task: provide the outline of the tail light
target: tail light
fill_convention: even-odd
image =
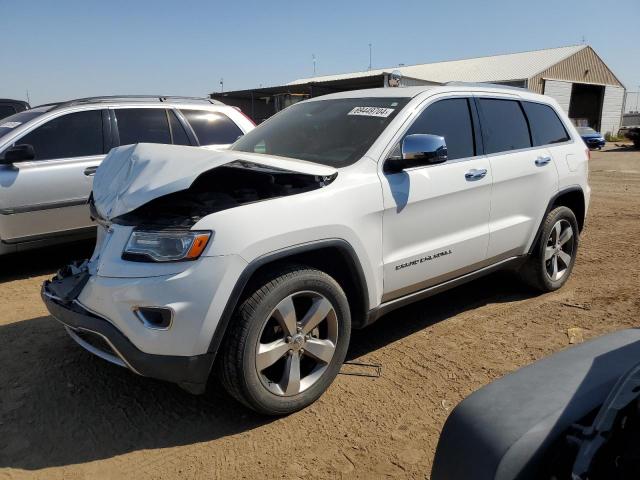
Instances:
[[[239,107],[235,106],[232,107],[237,110],[240,113],[254,126],[256,126],[255,122],[242,111]]]
[[[585,151],[587,157],[590,162],[591,159],[591,152],[589,148],[586,148]]]

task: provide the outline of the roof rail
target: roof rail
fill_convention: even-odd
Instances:
[[[524,87],[519,87],[488,82],[470,82],[454,81],[450,81],[445,83],[442,85],[453,86],[481,87],[488,87],[519,91],[528,90]]]
[[[39,105],[39,107],[51,106],[54,109],[90,103],[106,103],[121,100],[147,102],[156,101],[162,103],[173,100],[182,100],[207,102],[214,105],[223,105],[225,104],[215,99],[204,97],[172,96],[162,95],[115,95],[113,96],[100,96],[75,99],[63,102],[52,103]]]

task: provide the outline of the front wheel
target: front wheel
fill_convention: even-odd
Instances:
[[[560,206],[549,212],[544,222],[541,235],[531,256],[523,267],[521,274],[526,283],[539,290],[545,292],[557,290],[565,284],[573,268],[576,258],[579,240],[579,231],[577,221],[573,212],[568,207]]]
[[[271,275],[238,308],[221,353],[219,372],[223,384],[230,394],[245,405],[261,413],[273,415],[289,414],[310,405],[326,390],[335,378],[345,358],[350,338],[351,322],[347,299],[339,284],[326,273],[301,266],[292,266]]]

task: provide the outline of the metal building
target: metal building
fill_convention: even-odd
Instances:
[[[401,86],[439,84],[453,81],[497,83],[525,88],[554,97],[577,125],[589,126],[603,133],[610,132],[615,134],[620,127],[626,92],[625,87],[589,45],[577,45],[542,50],[389,68],[299,79],[285,85],[266,88],[211,94],[212,97],[240,108],[258,122],[290,104],[305,98],[339,91],[388,86],[391,73],[397,69],[402,75]]]

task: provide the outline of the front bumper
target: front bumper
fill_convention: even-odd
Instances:
[[[214,358],[212,353],[190,356],[177,356],[150,354],[141,351],[117,328],[107,320],[90,312],[76,300],[64,301],[53,292],[49,282],[44,282],[41,293],[44,303],[52,316],[65,326],[73,339],[86,349],[104,359],[127,368],[140,375],[176,383],[191,393],[200,393],[204,392]]]

